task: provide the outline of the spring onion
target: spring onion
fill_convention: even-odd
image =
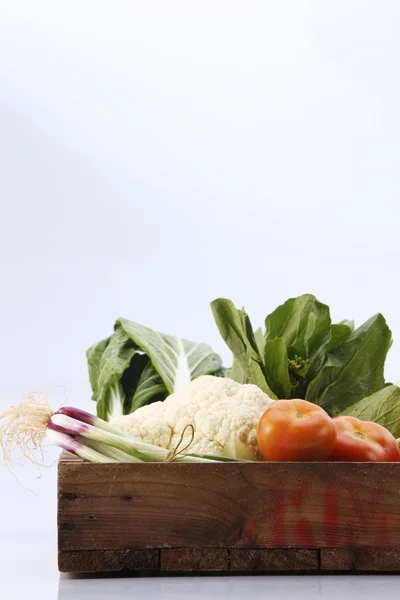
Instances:
[[[184,431],[176,448],[172,451],[134,439],[99,418],[84,411],[69,407],[63,407],[56,411],[51,409],[45,396],[33,394],[27,397],[18,405],[0,415],[0,444],[6,461],[10,461],[14,452],[19,451],[23,456],[36,463],[35,453],[38,449],[41,453],[44,440],[88,461],[97,463],[142,462],[217,462],[222,458],[217,457],[186,453],[194,437],[194,428],[190,425],[192,436],[188,443]],[[225,461],[236,460],[224,457]]]

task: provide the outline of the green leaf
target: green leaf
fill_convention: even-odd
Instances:
[[[382,389],[352,405],[340,414],[345,415],[353,416],[362,420],[371,421],[378,423],[388,429],[396,438],[400,438],[400,388],[393,384],[387,386]]]
[[[213,376],[225,378],[229,378],[230,376],[231,368],[223,367],[222,365],[222,367],[213,373]]]
[[[93,393],[92,399],[96,399],[97,394],[98,390],[98,382],[100,366],[100,362],[106,348],[111,338],[109,337],[94,344],[88,349],[86,353],[88,364],[89,378]]]
[[[265,336],[261,327],[260,326],[254,333],[255,340],[257,345],[260,356],[263,357],[264,355],[266,341]]]
[[[340,321],[339,325],[345,325],[350,328],[351,332],[353,332],[355,328],[355,324],[354,320],[349,320],[345,319],[341,321]]]
[[[234,355],[232,366],[230,372],[229,377],[240,384],[248,383],[250,382],[246,379],[244,371],[240,363],[236,357]]]
[[[220,298],[212,301],[211,306],[215,320],[221,334],[243,371],[243,379],[256,385],[272,398],[276,398],[269,386],[267,382],[262,358],[259,351],[249,317],[245,311],[237,309],[231,300]]]
[[[266,317],[266,337],[267,341],[278,338],[283,340],[287,348],[288,357],[296,367],[292,374],[292,388],[291,397],[304,397],[308,384],[317,374],[325,363],[327,346],[331,336],[331,323],[329,307],[321,303],[312,294],[306,294],[295,298],[291,298]],[[296,366],[307,360],[307,364],[303,370],[298,370]]]
[[[312,359],[330,338],[330,327],[331,323],[329,307],[321,303],[311,294],[306,294],[299,297],[289,299],[266,318],[266,341],[280,338],[284,341],[291,359],[296,354],[305,359]]]
[[[331,329],[331,338],[327,346],[327,353],[333,348],[346,340],[351,334],[353,330],[350,326],[345,323],[340,323],[338,324],[332,324]]]
[[[124,414],[125,394],[119,382],[123,374],[129,366],[134,355],[137,347],[122,330],[116,330],[111,337],[102,354],[99,362],[95,370],[97,376],[97,380],[95,386],[93,386],[94,398],[97,402],[97,415],[107,421],[111,415],[120,415]]]
[[[211,374],[222,367],[221,358],[207,345],[202,343],[196,343],[170,335],[162,334],[134,322],[121,318],[115,323],[116,331],[121,331],[137,346],[148,355],[155,369],[163,381],[166,388],[169,393],[175,392],[187,386],[191,380],[207,374]]]
[[[321,371],[309,385],[305,399],[321,406],[334,416],[365,397],[381,389],[384,384],[384,364],[391,341],[391,333],[383,316],[379,314],[373,317],[352,333],[346,340],[335,347],[328,353],[327,360]]]
[[[290,399],[291,395],[291,381],[289,376],[288,363],[288,357],[286,345],[282,339],[276,338],[277,339],[267,341],[265,344],[264,353],[264,360],[265,368],[269,385],[278,398]]]
[[[130,408],[128,412],[131,413],[143,406],[156,401],[165,399],[168,393],[162,380],[150,361],[149,360],[143,371],[139,380],[138,385],[132,399]]]
[[[122,386],[117,379],[108,386],[103,389],[100,397],[96,404],[97,416],[106,421],[107,421],[114,417],[125,415],[126,398]]]
[[[129,414],[131,411],[131,406],[133,397],[142,378],[144,370],[150,362],[149,357],[140,351],[136,351],[129,365],[122,375],[120,381],[125,395],[124,414]]]

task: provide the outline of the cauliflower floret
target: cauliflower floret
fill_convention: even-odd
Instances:
[[[256,436],[257,425],[262,414],[273,402],[260,388],[252,384],[240,384],[230,379],[206,375],[192,381],[183,391],[172,394],[163,402],[157,402],[141,408],[130,415],[113,418],[111,423],[134,438],[171,450],[178,446],[183,429],[190,424],[194,426],[194,438],[187,452],[199,454],[210,454],[256,460],[258,451]],[[187,429],[186,436],[191,434]]]

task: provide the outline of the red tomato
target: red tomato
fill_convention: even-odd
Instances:
[[[337,461],[362,462],[366,461],[379,462],[394,462],[400,460],[400,452],[395,438],[386,428],[376,423],[360,420],[354,417],[348,416],[342,416],[332,419],[337,433],[337,440],[333,451],[328,460]]]
[[[267,461],[320,461],[325,459],[332,453],[336,439],[336,431],[332,420],[323,408],[301,399],[277,400],[262,416],[259,422],[257,432],[257,440],[261,453]]]

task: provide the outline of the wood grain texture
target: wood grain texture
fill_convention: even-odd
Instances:
[[[230,549],[230,571],[237,571],[249,572],[263,571],[298,571],[302,570],[313,571],[319,568],[318,550],[302,549]]]
[[[321,570],[343,571],[360,572],[364,571],[393,572],[400,572],[400,548],[343,548],[339,549],[321,549]]]
[[[399,497],[400,463],[254,463],[186,464],[180,463],[98,464],[62,459],[59,464],[58,529],[60,550],[83,550],[159,548],[299,548],[393,547],[400,546],[400,506]]]
[[[155,570],[159,569],[159,554],[158,550],[151,549],[147,550],[108,550],[59,551],[58,557],[58,567],[60,572],[71,573],[85,573],[108,572],[127,570],[130,571]]]
[[[392,548],[364,548],[322,549],[320,560],[318,549],[264,549],[260,548],[246,549],[179,548],[166,550],[151,549],[145,550],[101,550],[59,551],[59,571],[70,573],[98,573],[122,571],[127,572],[147,572],[151,574],[216,572],[221,573],[273,573],[282,572],[287,573],[304,572],[311,573],[344,572],[359,573],[363,572],[386,573],[400,573],[400,549]]]
[[[229,567],[228,553],[228,549],[202,548],[203,549],[189,548],[182,548],[170,550],[160,550],[160,567],[161,571],[200,571],[204,572],[209,571],[227,571]]]

